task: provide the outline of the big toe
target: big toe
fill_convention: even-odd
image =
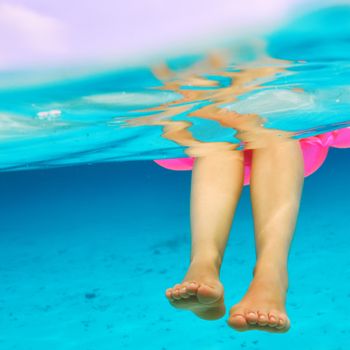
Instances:
[[[187,290],[187,293],[190,295],[196,295],[199,287],[199,283],[195,281],[188,281],[190,282],[185,282],[184,284]]]
[[[211,304],[223,298],[224,291],[222,286],[219,282],[214,284],[202,284],[198,287],[197,294],[198,301],[203,304]]]
[[[231,327],[239,331],[243,331],[247,329],[248,328],[248,324],[246,318],[243,314],[232,314],[229,318],[228,323]]]

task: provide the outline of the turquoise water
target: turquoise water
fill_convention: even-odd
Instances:
[[[82,350],[147,349],[190,349],[194,346],[207,350],[250,349],[263,350],[273,348],[316,350],[347,350],[350,344],[349,261],[349,190],[350,150],[332,150],[325,165],[314,175],[306,179],[300,217],[290,257],[290,289],[287,306],[292,322],[292,327],[288,334],[274,335],[258,332],[238,333],[226,326],[225,318],[210,322],[198,319],[190,313],[178,311],[169,306],[163,291],[183,278],[189,258],[189,200],[190,172],[169,172],[149,162],[129,162],[95,166],[85,166],[53,170],[5,173],[0,174],[2,219],[0,241],[1,246],[0,263],[0,348],[8,350],[77,349]],[[251,278],[254,261],[253,231],[249,202],[249,191],[246,187],[239,207],[223,266],[222,280],[225,285],[227,306],[231,306],[240,300]]]
[[[180,129],[189,131],[196,142],[215,142],[238,143],[240,147],[253,148],[261,146],[259,142],[241,143],[235,136],[235,130],[217,117],[224,113],[227,119],[234,121],[238,115],[244,115],[246,120],[255,118],[256,122],[278,134],[289,132],[285,137],[303,137],[349,125],[350,93],[349,87],[350,79],[350,7],[345,5],[319,11],[295,20],[265,37],[257,38],[246,38],[200,54],[155,61],[144,66],[119,69],[99,65],[87,66],[64,67],[43,71],[38,70],[0,72],[0,126],[1,146],[0,169],[12,170],[115,161],[181,157],[191,142],[183,139],[177,134],[167,137],[165,128],[178,129],[177,123],[181,123]],[[249,139],[253,130],[245,130],[245,136]],[[208,116],[206,112],[209,108],[213,109]]]
[[[1,190],[0,255],[0,350],[30,350],[53,349],[66,350],[157,349],[164,350],[201,348],[205,350],[247,349],[260,350],[275,348],[315,350],[337,350],[350,348],[350,332],[348,231],[350,151],[332,149],[323,167],[306,181],[297,230],[290,257],[290,288],[287,307],[292,323],[290,332],[281,336],[258,332],[238,333],[226,326],[225,319],[207,322],[171,308],[164,296],[164,290],[183,278],[189,258],[189,208],[190,172],[169,172],[155,165],[150,159],[182,156],[192,145],[222,142],[237,144],[239,148],[260,147],[260,142],[242,142],[235,129],[222,123],[222,119],[208,118],[206,108],[214,108],[214,117],[225,115],[226,121],[239,116],[263,126],[270,136],[299,138],[350,125],[350,6],[343,6],[320,11],[295,20],[265,37],[232,43],[208,53],[161,60],[142,67],[119,68],[85,67],[66,67],[44,71],[16,71],[0,73],[0,183]],[[249,188],[245,188],[232,232],[222,273],[228,307],[240,300],[251,278],[255,255],[249,195]],[[178,125],[192,134],[191,145],[178,134],[170,136],[165,131]],[[249,139],[254,130],[247,130],[243,136]]]

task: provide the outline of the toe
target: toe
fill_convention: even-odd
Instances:
[[[166,297],[171,300],[172,298],[172,288],[168,288],[165,293]]]
[[[280,330],[288,330],[290,326],[290,322],[289,320],[285,315],[281,314],[280,316],[279,314],[279,320],[277,325],[276,328]]]
[[[173,290],[172,288],[172,298],[176,300],[180,300],[181,298],[180,294],[180,290],[178,288],[174,288]]]
[[[260,312],[259,310],[258,315],[258,320],[257,322],[259,326],[266,326],[268,323],[268,317],[267,313],[263,312]]]
[[[258,314],[254,311],[249,311],[247,312],[246,312],[245,316],[248,324],[253,325],[257,324],[258,320]]]
[[[271,327],[275,327],[277,326],[279,322],[279,318],[277,312],[271,311],[268,314],[268,325]]]
[[[189,282],[186,282],[187,293],[190,295],[196,295],[197,291],[198,291],[199,285],[197,282],[193,281]]]
[[[214,285],[201,284],[198,289],[197,293],[197,297],[200,303],[205,304],[210,304],[214,303],[223,298],[223,288],[221,284],[212,284]]]
[[[182,286],[179,290],[179,294],[181,298],[185,299],[189,298],[189,295],[187,293],[187,288],[184,286]]]
[[[180,290],[182,297],[187,299],[197,295],[200,285],[198,282],[192,281],[187,281],[182,284],[182,288],[186,288]]]
[[[235,314],[231,315],[228,321],[229,325],[235,329],[239,331],[243,331],[247,329],[248,327],[248,325],[245,316],[242,314]]]

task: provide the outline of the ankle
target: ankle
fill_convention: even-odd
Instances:
[[[220,273],[220,271],[222,260],[221,256],[213,255],[194,255],[191,257],[190,268],[193,267],[203,269],[210,271],[212,271],[218,274]]]
[[[271,262],[265,262],[257,261],[256,265],[254,268],[253,273],[254,279],[259,280],[267,280],[271,282],[275,281],[279,284],[285,289],[288,290],[288,275],[287,268],[286,264],[279,264]]]

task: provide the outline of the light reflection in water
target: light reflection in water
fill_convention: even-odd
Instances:
[[[228,149],[257,148],[292,138],[301,138],[350,125],[350,43],[349,39],[350,6],[342,6],[323,10],[295,21],[267,37],[233,43],[222,49],[215,49],[210,53],[170,59],[140,68],[116,69],[74,69],[70,67],[61,70],[22,72],[0,72],[0,169],[5,170],[97,162],[198,156],[214,151]],[[337,22],[338,26],[329,30],[328,23]]]
[[[187,148],[185,154],[195,157],[203,155],[213,151],[256,148],[263,147],[270,143],[293,137],[293,133],[264,127],[264,119],[256,113],[240,113],[227,107],[243,95],[262,88],[262,83],[273,81],[277,75],[288,74],[287,69],[291,63],[284,60],[273,59],[263,54],[254,61],[242,66],[234,66],[228,62],[229,57],[219,53],[209,56],[201,62],[179,73],[171,71],[166,64],[153,68],[154,75],[164,84],[158,88],[183,96],[179,99],[153,108],[146,109],[147,114],[153,112],[154,114],[139,118],[126,120],[129,125],[136,126],[154,125],[163,127],[162,137]],[[187,119],[192,117],[215,121],[222,127],[232,129],[232,141],[218,142],[220,141],[204,142],[194,137],[189,129],[194,125]],[[299,93],[295,88],[293,93]]]

